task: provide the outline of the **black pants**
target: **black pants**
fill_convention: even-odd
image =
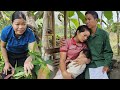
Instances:
[[[8,58],[8,59],[10,63],[13,67],[18,66],[16,67],[23,66],[24,66],[24,63],[26,59],[28,56],[28,51],[25,52],[20,54],[16,54],[11,52],[7,52]],[[2,73],[2,75],[1,75],[3,79],[8,75]],[[8,74],[11,74],[11,71],[8,71]],[[9,79],[10,79],[10,78],[9,77]]]
[[[75,79],[85,79],[85,72],[83,72],[83,73],[76,77]]]

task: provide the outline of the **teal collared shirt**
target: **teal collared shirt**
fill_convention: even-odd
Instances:
[[[91,35],[88,40],[88,46],[91,52],[91,59],[92,59],[90,64],[93,63],[95,63],[97,67],[102,66],[110,66],[113,55],[113,51],[112,51],[109,40],[109,36],[107,32],[99,28],[97,28],[97,30],[95,34],[93,36]]]

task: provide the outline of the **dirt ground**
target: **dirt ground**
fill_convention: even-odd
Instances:
[[[110,75],[110,79],[120,79],[120,56],[113,56],[112,65],[113,63],[112,71],[111,69]]]

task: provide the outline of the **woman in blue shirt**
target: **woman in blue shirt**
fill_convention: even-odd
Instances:
[[[31,73],[31,71],[34,67],[32,63],[31,64],[32,58],[32,57],[28,55],[28,52],[29,50],[32,51],[35,43],[36,43],[36,40],[34,34],[31,29],[27,27],[26,21],[26,17],[25,16],[22,12],[18,11],[15,11],[12,16],[12,25],[9,25],[4,28],[1,33],[1,50],[5,65],[3,69],[2,78],[3,76],[3,78],[7,76],[9,70],[10,71],[11,70],[13,75],[14,72],[14,68],[17,63],[17,66],[24,66],[24,71],[26,75],[27,73],[27,75]]]

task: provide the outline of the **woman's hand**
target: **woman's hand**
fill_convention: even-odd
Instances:
[[[12,71],[12,74],[14,74],[14,69],[10,63],[9,62],[5,62],[5,65],[3,69],[3,73],[7,75],[8,73],[6,72],[11,71]]]
[[[103,73],[106,72],[106,73],[110,70],[108,66],[104,66],[102,71]]]
[[[79,65],[82,65],[90,62],[90,59],[86,58],[83,59],[81,58],[77,59],[75,59],[74,62],[77,62],[73,64],[77,66]]]
[[[66,79],[73,79],[71,74],[66,71],[64,71],[63,73],[62,71],[63,78]]]
[[[28,57],[24,63],[24,71],[26,76],[27,76],[32,73],[31,72],[31,71],[34,67],[35,66],[31,63],[32,59],[33,58]]]

